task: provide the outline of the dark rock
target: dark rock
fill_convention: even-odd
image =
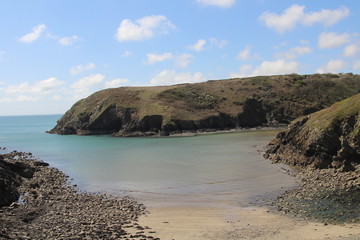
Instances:
[[[17,192],[17,187],[20,183],[21,180],[17,177],[15,173],[13,173],[7,169],[2,166],[1,161],[0,163],[0,207],[5,206],[9,206],[12,202],[17,201],[20,195],[18,191]]]
[[[266,123],[267,121],[266,117],[266,113],[263,106],[262,101],[257,99],[258,98],[250,97],[245,100],[243,107],[243,112],[238,115],[238,120],[240,128],[241,127],[253,127],[260,126]]]

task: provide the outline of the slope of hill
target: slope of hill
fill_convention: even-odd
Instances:
[[[270,143],[270,147],[267,152],[267,156],[276,162],[283,162],[293,166],[305,167],[310,166],[317,168],[327,168],[332,167],[347,170],[351,169],[353,163],[360,163],[360,94],[358,94],[335,104],[330,107],[299,119],[291,123],[286,131],[280,132],[275,140]]]
[[[103,90],[93,94],[87,98],[79,101],[60,119],[55,127],[49,132],[59,134],[112,134],[116,136],[133,136],[166,135],[188,131],[203,131],[264,126],[277,126],[281,124],[286,124],[298,117],[311,113],[329,106],[334,103],[360,92],[360,76],[351,74],[325,74],[303,75],[292,74],[279,76],[263,76],[247,78],[210,81],[202,83],[155,87],[127,87]]]

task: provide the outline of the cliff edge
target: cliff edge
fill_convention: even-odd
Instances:
[[[336,168],[344,171],[351,170],[354,164],[360,163],[360,93],[354,96],[340,102],[334,104],[330,107],[307,116],[302,117],[291,123],[288,127],[286,131],[280,132],[274,140],[269,145],[266,156],[275,162],[282,162],[297,167],[332,168]]]
[[[102,90],[74,104],[57,123],[57,125],[48,133],[85,135],[94,134],[112,134],[116,136],[138,136],[165,135],[187,132],[195,132],[257,127],[262,126],[277,126],[288,123],[300,116],[314,112],[360,92],[360,76],[351,74],[325,74],[303,75],[292,74],[277,76],[267,76],[211,81],[194,84],[184,84],[171,86],[151,87],[126,87]]]

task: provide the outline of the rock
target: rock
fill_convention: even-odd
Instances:
[[[303,167],[326,168],[332,167],[339,168],[343,171],[351,169],[351,164],[360,162],[359,132],[360,128],[360,93],[348,99],[333,105],[331,107],[296,120],[290,124],[286,130],[278,134],[276,139],[271,141],[265,156],[275,162],[283,162],[295,167]]]
[[[275,127],[287,124],[296,118],[305,114],[319,110],[333,103],[339,99],[351,96],[355,92],[360,92],[359,76],[348,74],[329,74],[301,75],[292,74],[280,76],[263,76],[240,79],[232,79],[192,84],[184,84],[172,86],[152,87],[126,87],[102,90],[74,104],[48,133],[57,134],[72,134],[83,135],[110,134],[114,136],[149,136],[158,135],[165,136],[187,132],[198,132],[215,131],[239,128],[249,128],[267,126]],[[345,130],[350,128],[344,125]],[[344,78],[348,84],[343,83]],[[360,145],[359,139],[355,141]]]
[[[134,232],[143,227],[131,223],[141,215],[146,213],[145,206],[137,202],[132,198],[127,196],[120,198],[106,195],[81,192],[74,185],[68,185],[66,175],[57,169],[49,167],[46,163],[37,160],[30,154],[18,152],[14,152],[4,155],[0,155],[0,203],[11,207],[0,207],[0,238],[11,239],[121,239],[129,235],[124,229],[125,225],[129,226],[126,230]],[[30,169],[37,173],[30,176],[24,175],[24,169]],[[144,231],[140,237],[145,238],[152,237],[149,231]],[[16,202],[20,194],[22,202]],[[16,193],[15,197],[10,195]]]
[[[3,156],[2,155],[2,160],[0,160],[0,207],[4,206],[8,206],[12,203],[18,200],[19,196],[20,196],[18,191],[17,188],[20,184],[21,183],[21,179],[18,174],[12,171],[12,170],[10,166],[12,165],[8,163],[3,160]]]

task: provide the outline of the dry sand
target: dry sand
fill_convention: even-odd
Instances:
[[[226,240],[243,239],[290,239],[294,240],[313,239],[344,239],[351,240],[360,239],[360,224],[334,225],[305,221],[270,212],[265,208],[217,208],[185,207],[165,207],[163,208],[149,208],[150,214],[141,217],[139,221],[140,225],[151,227],[153,231],[157,231],[152,236],[161,238],[163,240],[187,240],[204,239],[217,240],[222,239]]]

